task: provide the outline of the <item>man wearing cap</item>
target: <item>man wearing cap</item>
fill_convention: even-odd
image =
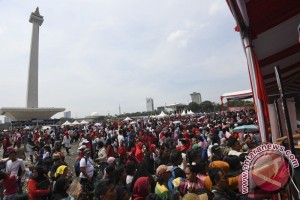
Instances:
[[[16,156],[16,152],[14,148],[12,147],[8,147],[7,149],[9,157],[9,159],[6,164],[6,173],[10,176],[15,176],[17,180],[18,188],[19,186],[19,192],[17,193],[22,193],[22,189],[21,178],[24,176],[25,172],[25,167],[24,162],[22,159],[18,159]]]
[[[53,181],[55,178],[55,173],[58,167],[62,166],[60,165],[64,165],[68,166],[66,162],[62,161],[61,156],[59,153],[55,153],[52,155],[52,159],[54,163],[53,164],[50,171],[50,177]]]
[[[167,185],[168,185],[168,181],[171,177],[172,176],[171,173],[172,166],[161,165],[156,169],[157,183],[155,187],[155,194],[157,194],[161,199],[162,200],[168,200],[169,198],[169,191]]]
[[[80,178],[80,182],[82,186],[83,190],[83,192],[88,192],[90,196],[90,193],[91,195],[94,188],[93,187],[93,182],[94,168],[93,164],[94,164],[93,160],[90,157],[90,151],[87,147],[84,151],[84,156],[80,161],[80,172],[81,172],[79,176]]]

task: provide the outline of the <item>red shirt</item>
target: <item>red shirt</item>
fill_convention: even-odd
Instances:
[[[44,196],[50,193],[51,191],[50,189],[42,190],[37,189],[37,184],[38,184],[35,180],[31,179],[30,180],[29,178],[28,183],[29,199],[31,200],[35,200],[40,196]]]
[[[2,183],[4,187],[4,191],[3,194],[5,195],[9,195],[14,194],[18,192],[18,188],[16,180],[16,177],[14,176],[9,176],[5,179],[4,179]]]
[[[127,151],[125,146],[119,146],[118,149],[118,153],[120,157],[120,158],[125,159],[127,155]]]
[[[107,158],[111,157],[115,157],[115,153],[113,147],[110,145],[109,144],[106,148]]]

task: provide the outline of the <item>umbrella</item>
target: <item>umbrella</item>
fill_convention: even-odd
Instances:
[[[258,126],[256,125],[242,125],[244,126],[239,126],[233,129],[233,132],[258,132]]]
[[[137,122],[135,121],[133,121],[128,124],[134,125],[132,124],[137,124]]]
[[[181,124],[181,121],[173,121],[173,124]]]

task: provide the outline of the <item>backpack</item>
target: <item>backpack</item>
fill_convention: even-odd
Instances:
[[[76,177],[79,177],[80,173],[80,164],[81,158],[80,160],[76,160],[75,165],[74,163],[74,168]],[[87,163],[87,159],[88,158],[84,157],[86,161],[86,165]]]
[[[172,175],[170,179],[169,177],[168,184],[168,188],[171,192],[174,188],[173,183],[172,183],[175,178],[176,178],[175,175],[175,169],[180,168],[177,166],[173,166],[171,170],[171,175]]]

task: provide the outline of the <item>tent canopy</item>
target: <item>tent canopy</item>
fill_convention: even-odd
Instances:
[[[79,123],[84,124],[88,124],[88,122],[84,120],[83,120]]]
[[[128,117],[127,117],[122,121],[131,121],[132,119]]]
[[[73,123],[72,121],[72,125],[79,125],[80,124],[76,119]]]
[[[167,116],[162,110],[161,113],[156,117],[166,117]]]
[[[300,93],[300,45],[298,39],[299,37],[297,29],[300,22],[300,1],[294,0],[241,0],[227,0],[229,6],[237,23],[241,36],[249,39],[250,46],[244,46],[244,48],[251,48],[255,54],[261,73],[263,82],[266,90],[267,95],[271,95],[278,94],[279,92],[274,71],[274,66],[278,66],[280,70],[281,74],[282,87],[286,93]]]
[[[224,93],[221,97],[221,101],[224,97],[225,98],[228,100],[234,100],[245,99],[252,98],[252,90],[242,90],[244,91],[240,91],[234,92]]]

